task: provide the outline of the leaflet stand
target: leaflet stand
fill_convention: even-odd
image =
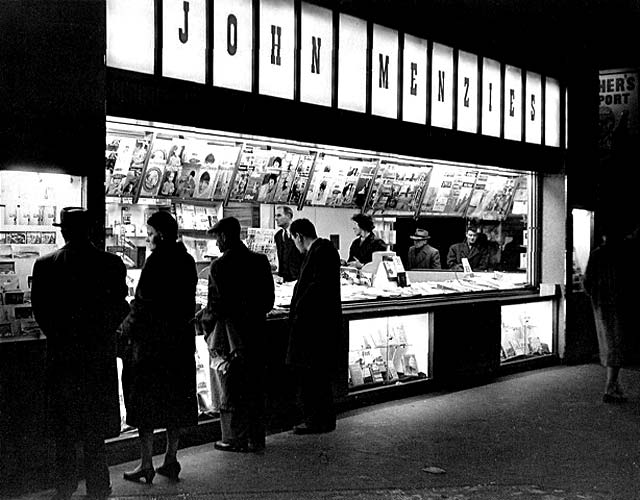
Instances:
[[[372,286],[383,288],[391,286],[400,287],[408,286],[410,284],[408,278],[401,260],[394,252],[384,251],[373,253],[372,268]]]

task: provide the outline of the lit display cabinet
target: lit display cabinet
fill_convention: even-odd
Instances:
[[[0,246],[0,339],[13,340],[38,337],[41,333],[33,317],[30,301],[31,275],[34,262],[39,257],[47,254],[65,245],[59,228],[52,224],[58,220],[60,210],[66,206],[84,206],[85,193],[84,178],[74,175],[15,170],[17,171],[0,171]]]
[[[500,358],[502,363],[539,356],[550,355],[554,350],[554,306],[553,301],[545,301],[501,306],[501,341]]]
[[[380,317],[348,321],[349,348],[348,355],[348,388],[355,390],[384,385],[397,384],[409,381],[430,378],[431,364],[431,348],[430,314],[426,313],[413,315]]]

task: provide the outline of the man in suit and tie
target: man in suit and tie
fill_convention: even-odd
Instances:
[[[294,243],[289,230],[293,217],[293,212],[291,208],[287,206],[278,206],[276,212],[275,217],[276,223],[281,229],[275,233],[275,239],[278,261],[278,270],[277,274],[282,278],[284,282],[294,281],[298,279],[302,258]]]

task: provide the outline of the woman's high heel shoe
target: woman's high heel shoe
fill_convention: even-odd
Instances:
[[[179,462],[175,461],[176,462],[165,463],[161,466],[156,469],[157,473],[168,478],[172,481],[176,482],[179,481],[179,474],[181,470],[181,466],[180,466]]]
[[[153,468],[143,469],[142,468],[134,471],[128,472],[124,472],[123,477],[126,480],[135,482],[139,482],[144,477],[146,484],[151,484],[156,473]]]

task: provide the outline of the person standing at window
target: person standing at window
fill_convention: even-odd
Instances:
[[[292,429],[295,434],[308,434],[329,432],[335,429],[336,424],[331,375],[335,370],[336,354],[342,332],[342,318],[340,276],[340,258],[338,252],[331,241],[318,237],[314,225],[307,219],[295,219],[290,228],[296,247],[304,256],[299,278],[294,288],[289,314],[290,328],[287,355],[287,364],[292,367],[299,385],[304,421]]]
[[[215,237],[222,256],[212,262],[210,268],[207,305],[202,314],[203,327],[207,333],[206,338],[215,368],[215,373],[221,389],[220,408],[222,439],[214,443],[215,448],[222,451],[243,452],[259,452],[265,448],[264,400],[265,361],[264,356],[266,347],[265,326],[267,313],[273,308],[275,297],[271,267],[266,255],[250,251],[240,239],[241,227],[236,217],[226,217],[217,222],[209,231]]]
[[[119,436],[120,429],[118,385],[116,362],[116,329],[128,311],[126,276],[126,269],[120,258],[96,248],[88,239],[90,223],[87,212],[83,208],[67,207],[61,210],[59,226],[66,243],[64,247],[37,260],[33,266],[31,299],[35,318],[47,338],[47,389],[56,449],[56,492],[53,498],[57,500],[69,500],[79,484],[76,468],[76,442],[83,442],[87,496],[96,499],[108,498],[111,490],[104,438]]]
[[[278,261],[278,270],[277,275],[281,277],[284,282],[294,281],[298,279],[302,257],[300,253],[297,249],[289,230],[293,217],[293,212],[291,208],[286,206],[279,206],[276,211],[275,217],[276,223],[280,228],[275,234],[274,238],[276,246]]]
[[[178,226],[174,217],[167,211],[157,211],[147,219],[147,240],[151,253],[144,264],[129,314],[122,324],[123,339],[128,343],[127,355],[123,355],[123,370],[122,381],[128,424],[139,429],[141,463],[134,471],[124,473],[124,480],[152,482],[156,472],[177,482],[181,467],[176,457],[182,428],[197,424],[198,409],[196,396],[195,331],[191,321],[194,317],[197,276],[195,262],[182,243],[177,242]],[[164,463],[154,471],[153,464],[153,429],[166,428],[167,441]]]

